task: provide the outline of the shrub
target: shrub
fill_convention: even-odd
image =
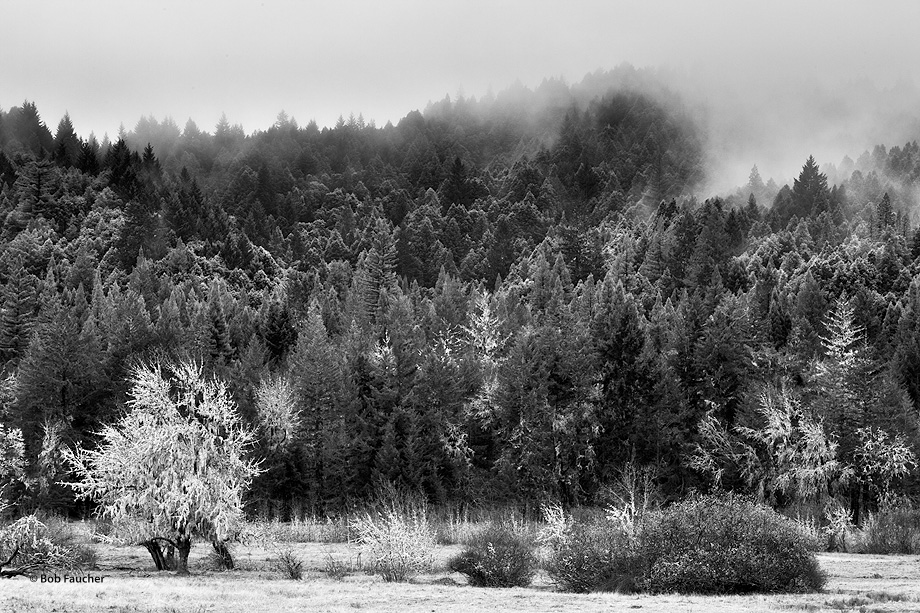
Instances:
[[[11,564],[21,568],[40,569],[73,569],[85,567],[92,567],[95,563],[95,555],[90,549],[77,545],[70,530],[61,521],[49,520],[50,527],[33,515],[21,518],[0,530],[0,559],[4,560],[18,549],[18,553]]]
[[[656,592],[728,593],[763,592],[801,592],[819,589],[825,580],[814,555],[816,543],[796,522],[750,500],[730,495],[695,496],[656,515],[647,518],[639,534],[637,546],[642,569],[639,587],[645,591]]]
[[[880,554],[915,554],[920,553],[920,509],[916,509],[911,504],[900,504],[902,505],[883,507],[879,512],[868,515],[863,524],[861,534],[862,550],[867,553]]]
[[[303,578],[304,563],[302,558],[289,548],[284,548],[279,551],[277,556],[274,561],[274,565],[275,569],[291,580],[299,580]]]
[[[355,559],[349,558],[347,562],[334,558],[331,554],[327,556],[324,570],[328,576],[336,580],[342,580],[350,574],[363,571],[363,566],[360,553]]]
[[[560,509],[556,507],[543,510],[548,525],[541,536],[541,540],[550,550],[544,566],[550,576],[562,590],[573,592],[606,591],[632,591],[635,581],[635,550],[621,524],[600,516],[586,517],[580,521],[573,521],[563,515]]]
[[[386,582],[404,582],[416,574],[429,571],[432,567],[435,544],[435,534],[428,522],[426,506],[422,500],[391,488],[385,491],[376,504],[374,509],[356,517],[351,524],[358,537],[358,541],[367,547],[370,560],[370,571],[381,576]]]
[[[450,570],[464,574],[468,578],[470,585],[477,587],[526,587],[532,582],[538,563],[535,553],[533,540],[522,526],[510,524],[492,524],[470,536],[465,550],[449,562]]]

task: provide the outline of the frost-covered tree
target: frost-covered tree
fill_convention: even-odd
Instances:
[[[296,407],[296,396],[293,388],[285,377],[271,377],[260,382],[256,392],[256,404],[259,426],[269,450],[274,453],[284,450],[291,444],[296,434],[300,420],[300,412]]]
[[[469,339],[469,345],[480,366],[481,372],[481,387],[471,403],[471,407],[476,416],[484,423],[489,423],[493,417],[493,403],[498,384],[497,372],[503,360],[501,355],[508,338],[502,333],[500,320],[492,307],[489,294],[484,291],[475,297],[469,313],[469,325],[463,328]]]
[[[70,484],[79,497],[98,502],[98,515],[115,523],[116,531],[123,529],[127,540],[146,545],[159,569],[164,565],[159,547],[150,545],[163,542],[174,547],[178,554],[176,569],[183,574],[188,572],[187,562],[193,539],[203,538],[219,544],[238,535],[243,517],[242,496],[260,468],[245,455],[253,440],[253,434],[243,427],[225,384],[221,380],[205,378],[201,365],[189,360],[176,363],[141,365],[132,371],[127,414],[118,423],[104,427],[101,432],[101,444],[95,449],[78,448],[66,457],[82,481]]]
[[[6,428],[0,423],[0,516],[12,504],[13,492],[17,484],[21,483],[24,478],[25,467],[23,438],[20,429]]]
[[[827,433],[821,419],[816,417],[784,386],[779,389],[765,389],[760,395],[757,407],[758,423],[749,427],[737,426],[731,430],[725,429],[710,411],[699,423],[700,441],[691,458],[691,466],[710,477],[717,487],[729,481],[740,481],[760,499],[778,505],[826,499],[835,485],[848,482],[852,476],[852,469],[837,459],[837,444]]]
[[[845,461],[851,461],[856,444],[856,430],[866,425],[871,398],[870,380],[871,368],[866,349],[864,330],[855,323],[855,313],[853,304],[844,298],[839,298],[825,320],[826,336],[820,336],[825,355],[816,365],[813,382],[818,396],[816,406],[833,431],[840,439],[840,451]]]

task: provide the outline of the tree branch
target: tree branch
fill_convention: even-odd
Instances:
[[[18,555],[20,548],[19,544],[17,546],[10,557],[4,562],[0,562],[0,569],[10,564],[14,558]]]
[[[150,541],[161,541],[167,543],[173,547],[178,549],[178,545],[173,540],[163,537],[153,537],[145,540]]]

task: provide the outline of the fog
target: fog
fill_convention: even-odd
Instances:
[[[561,77],[573,84],[590,72],[628,62],[637,67],[667,67],[671,87],[680,92],[705,128],[712,191],[745,183],[752,165],[757,164],[765,180],[772,177],[780,184],[790,181],[810,153],[822,164],[856,156],[878,143],[901,144],[920,135],[920,71],[919,2],[750,2],[730,0],[703,2],[489,2],[482,0],[432,3],[416,0],[309,3],[279,0],[230,6],[218,1],[135,3],[101,0],[87,3],[15,2],[3,6],[4,34],[0,41],[0,107],[7,109],[27,99],[34,101],[51,129],[68,110],[79,134],[114,135],[121,123],[130,130],[141,116],[172,117],[180,127],[191,116],[202,129],[213,129],[222,113],[249,132],[270,126],[282,108],[303,125],[313,118],[322,126],[333,125],[339,115],[360,114],[381,126],[446,95],[482,96],[517,81],[534,88],[546,77]]]

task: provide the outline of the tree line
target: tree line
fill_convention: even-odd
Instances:
[[[626,86],[622,69],[570,88],[550,81],[534,92],[520,86],[484,100],[447,99],[381,128],[354,117],[322,130],[281,115],[273,128],[247,136],[223,117],[212,134],[147,117],[113,143],[78,138],[66,116],[53,135],[30,102],[0,113],[0,355],[4,364],[0,403],[1,434],[23,450],[18,479],[7,478],[6,496],[22,507],[82,512],[69,489],[64,450],[78,444],[91,448],[101,429],[123,413],[130,368],[161,358],[190,357],[226,383],[246,423],[258,434],[252,453],[264,461],[249,498],[252,507],[336,512],[370,494],[381,480],[419,489],[434,503],[599,503],[626,463],[653,467],[666,498],[717,485],[757,493],[781,507],[820,488],[858,510],[893,492],[912,493],[918,441],[920,282],[916,281],[920,235],[911,231],[908,205],[920,170],[918,145],[875,150],[834,186],[812,157],[789,187],[763,182],[756,170],[737,193],[700,202],[690,194],[704,175],[699,131],[667,91]],[[768,437],[780,417],[789,422],[785,441],[799,441],[812,456]],[[809,490],[805,473],[824,479]]]

